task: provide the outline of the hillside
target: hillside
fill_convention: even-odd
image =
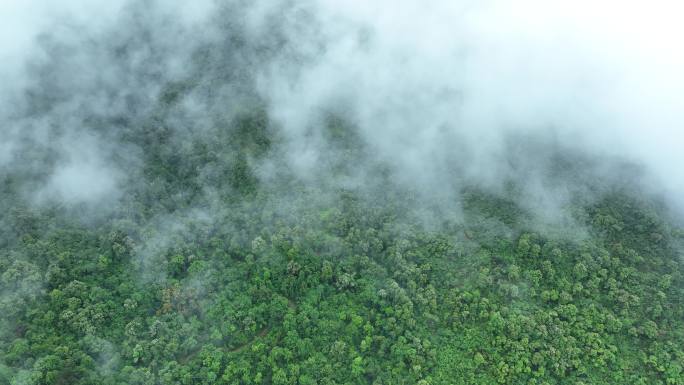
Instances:
[[[684,385],[684,222],[677,187],[681,179],[677,111],[682,92],[654,92],[652,78],[626,79],[633,67],[618,67],[624,57],[559,32],[548,22],[531,31],[487,8],[474,15],[442,1],[432,8],[417,2],[379,7],[320,1],[197,2],[119,1],[99,11],[66,0],[25,47],[20,45],[22,70],[0,94],[0,385],[180,385],[223,384],[304,385],[467,385],[474,384],[581,385],[597,384]]]

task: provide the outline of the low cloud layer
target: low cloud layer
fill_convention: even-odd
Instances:
[[[118,191],[136,171],[136,149],[118,142],[127,125],[144,125],[169,82],[189,81],[200,85],[176,104],[170,116],[179,141],[190,142],[223,111],[230,115],[238,110],[237,91],[249,78],[286,143],[287,165],[305,179],[315,178],[330,151],[319,128],[330,113],[343,116],[356,130],[371,159],[388,165],[396,182],[431,193],[442,188],[458,190],[461,178],[497,189],[508,178],[528,174],[546,158],[532,153],[527,162],[510,163],[510,137],[537,138],[601,158],[618,158],[644,166],[655,189],[683,208],[684,184],[683,126],[684,54],[677,40],[684,32],[679,19],[684,7],[674,1],[603,2],[526,0],[514,3],[503,1],[374,2],[333,0],[233,2],[97,2],[73,0],[58,4],[38,1],[2,4],[1,73],[7,81],[1,93],[2,135],[0,166],[14,168],[29,138],[32,146],[55,152],[54,161],[36,196],[60,197],[68,202],[91,202],[119,196]],[[203,46],[212,52],[228,52],[238,47],[252,47],[227,61],[225,54],[211,56],[212,64],[198,77],[196,60]],[[543,199],[559,195],[532,174],[529,192]],[[362,185],[370,172],[360,163],[345,185]],[[228,72],[242,83],[214,83],[206,71]],[[266,175],[270,164],[257,165]]]
[[[191,4],[146,2],[137,4],[126,1],[98,2],[73,0],[59,3],[45,2],[3,3],[0,9],[3,21],[0,31],[0,56],[3,60],[0,73],[5,81],[0,97],[0,122],[2,126],[0,168],[4,173],[30,179],[24,189],[24,196],[35,204],[50,202],[93,205],[115,203],[126,184],[140,174],[139,149],[120,140],[132,126],[140,126],[151,113],[161,89],[170,81],[186,76],[188,56],[199,42],[193,28],[210,16],[211,2],[195,2]]]
[[[308,136],[307,127],[321,110],[340,108],[360,127],[360,132],[378,155],[396,166],[397,177],[422,182],[444,181],[445,162],[466,163],[465,173],[496,185],[508,171],[501,155],[510,134],[550,136],[565,146],[604,156],[614,156],[646,165],[674,199],[684,191],[684,175],[676,166],[684,164],[680,149],[684,147],[684,103],[679,96],[684,89],[683,53],[677,42],[683,28],[673,15],[681,14],[682,6],[675,2],[604,3],[523,1],[514,3],[499,1],[477,2],[403,2],[317,1],[309,9],[316,21],[306,28],[296,22],[288,28],[294,53],[286,52],[261,78],[262,91],[268,96],[274,114],[302,148],[294,152],[294,164],[310,165],[318,146],[305,144]]]

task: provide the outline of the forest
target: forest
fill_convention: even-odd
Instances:
[[[275,385],[642,384],[684,385],[684,225],[665,198],[644,185],[645,171],[634,163],[581,151],[550,137],[509,136],[503,161],[519,172],[498,174],[496,187],[463,172],[464,163],[448,165],[449,183],[403,183],[393,166],[369,145],[357,121],[346,116],[344,108],[324,110],[311,129],[322,154],[303,178],[288,161],[294,147],[268,103],[257,91],[251,68],[282,53],[283,39],[253,40],[237,24],[219,24],[220,38],[195,45],[181,75],[168,76],[169,48],[158,43],[142,6],[129,8],[129,32],[112,32],[93,42],[44,37],[39,44],[49,60],[36,60],[29,69],[33,79],[11,121],[24,129],[4,136],[17,149],[0,170],[0,385],[130,385],[271,384]],[[78,195],[65,188],[49,189],[65,163],[63,141],[81,135],[106,142],[100,176],[116,167],[116,194],[93,201],[80,199],[82,190],[97,191],[77,168]],[[538,181],[545,196],[564,191],[560,207],[540,209],[530,186]],[[103,74],[71,78],[82,63],[107,63],[101,71],[116,75],[115,83]],[[33,133],[44,132],[47,142]]]

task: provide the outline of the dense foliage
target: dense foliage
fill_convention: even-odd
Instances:
[[[6,210],[10,230],[4,237],[0,258],[3,325],[0,374],[3,382],[26,384],[517,384],[684,384],[684,278],[681,260],[681,231],[669,226],[660,207],[617,188],[595,200],[574,205],[572,214],[583,230],[571,230],[575,235],[547,235],[531,226],[531,214],[503,194],[493,194],[473,188],[462,192],[464,213],[429,227],[408,208],[416,203],[410,194],[387,193],[376,200],[372,195],[340,190],[335,194],[295,183],[261,187],[245,160],[270,144],[262,117],[235,121],[230,132],[238,138],[228,160],[201,145],[181,153],[165,150],[163,141],[157,141],[147,152],[145,176],[148,180],[119,211],[93,225],[56,206],[35,208],[17,203]],[[211,162],[224,194],[213,203],[211,216],[202,212],[201,177],[193,173],[193,163]],[[17,199],[7,182],[4,200]]]
[[[239,53],[250,43],[233,34],[217,50],[200,46],[188,76],[160,87],[151,106],[133,97],[119,116],[88,114],[81,120],[119,147],[111,163],[130,166],[120,195],[97,205],[32,200],[29,193],[59,160],[50,150],[30,142],[12,167],[0,172],[0,383],[48,385],[225,384],[324,385],[341,384],[653,384],[684,385],[684,233],[668,215],[667,206],[632,183],[602,179],[592,172],[597,161],[548,145],[522,147],[522,152],[549,152],[549,184],[577,187],[549,222],[527,204],[523,180],[512,178],[497,190],[466,181],[444,185],[444,195],[394,183],[392,171],[372,158],[351,124],[332,112],[316,129],[327,156],[305,179],[287,170],[287,142],[269,116],[266,104],[244,89],[228,112],[221,87],[248,88],[244,70],[254,63],[249,55]],[[38,121],[72,98],[54,75],[69,72],[68,54],[48,40],[51,66],[36,70],[39,83],[26,114]],[[132,84],[165,79],[151,65],[160,55],[152,50],[132,72],[138,76]],[[99,50],[112,53],[113,67],[143,43],[123,39]],[[191,95],[195,103],[211,105],[198,116],[184,116],[178,104]],[[335,183],[362,175],[363,183]],[[252,48],[269,53],[270,46]]]

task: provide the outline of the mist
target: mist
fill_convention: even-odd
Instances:
[[[598,5],[581,2],[440,2],[429,5],[408,1],[396,6],[385,2],[319,2],[311,5],[317,22],[306,30],[296,23],[287,28],[294,52],[303,60],[294,62],[291,51],[274,62],[259,82],[276,118],[294,138],[293,164],[301,166],[305,174],[317,156],[318,144],[307,143],[307,125],[313,125],[322,110],[340,108],[354,122],[376,156],[393,165],[397,179],[433,187],[450,179],[444,170],[448,162],[463,166],[463,174],[494,186],[516,171],[507,168],[505,155],[508,136],[547,137],[563,146],[601,157],[616,157],[645,166],[655,179],[656,190],[663,190],[679,206],[684,177],[676,165],[684,164],[681,153],[683,103],[678,96],[684,88],[681,71],[682,51],[676,42],[682,31],[673,16],[682,12],[675,2],[628,4],[609,2]]]
[[[388,165],[397,184],[422,191],[428,199],[472,180],[494,190],[516,173],[507,157],[510,137],[537,138],[600,158],[614,158],[644,166],[648,187],[665,195],[679,208],[684,187],[682,146],[684,142],[682,126],[684,77],[681,73],[684,55],[676,40],[683,33],[675,15],[681,14],[681,5],[670,1],[590,4],[586,2],[437,2],[427,5],[412,1],[390,6],[388,2],[331,1],[232,3],[227,4],[150,2],[135,7],[123,1],[101,3],[72,1],[57,5],[47,2],[4,3],[2,28],[3,120],[2,164],[6,166],[20,150],[18,136],[40,138],[47,148],[62,154],[36,197],[54,196],[70,202],[118,198],[124,182],[122,165],[111,161],[112,154],[124,149],[128,174],[134,167],[135,148],[117,146],[116,126],[96,127],[78,120],[80,116],[143,116],[153,109],[151,101],[167,82],[193,77],[190,59],[199,46],[221,42],[217,21],[232,12],[241,35],[246,41],[277,41],[267,56],[256,56],[246,74],[287,143],[284,151],[290,170],[316,184],[329,149],[319,129],[328,113],[341,115],[355,128],[369,156],[366,161]],[[237,110],[235,81],[220,100],[187,95],[176,109],[177,137],[184,142],[198,136],[209,115]],[[43,127],[16,115],[26,104],[26,91],[39,96],[49,84],[57,90],[56,103],[41,119]],[[118,41],[136,41],[135,30],[147,33],[125,62],[112,55]],[[353,174],[339,182],[347,186],[365,185],[371,173],[362,164]],[[36,64],[52,72],[51,83],[36,82]],[[46,50],[45,39],[68,49],[64,52]],[[538,190],[542,182],[530,182],[539,197],[557,195]],[[261,160],[262,178],[268,178],[268,161]],[[56,132],[59,139],[45,139],[45,131]]]

